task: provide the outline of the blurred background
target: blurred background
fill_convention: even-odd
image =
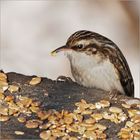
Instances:
[[[139,62],[138,58],[139,58],[139,7],[140,3],[139,0],[129,1],[110,0],[106,1],[100,0],[35,0],[28,1],[24,0],[16,1],[18,0],[1,0],[0,2],[1,18],[0,23],[1,27],[0,40],[0,69],[2,69],[6,72],[10,72],[12,71],[28,75],[35,75],[56,79],[59,75],[63,75],[71,77],[71,73],[69,63],[63,54],[59,54],[57,57],[53,57],[49,54],[52,50],[65,44],[68,37],[73,33],[78,30],[84,29],[93,31],[101,34],[109,38],[115,42],[119,46],[127,60],[134,78],[135,86],[135,96],[140,98],[140,91],[139,87],[140,83]]]

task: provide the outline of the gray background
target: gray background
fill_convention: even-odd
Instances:
[[[140,98],[139,84],[139,63],[138,59],[139,53],[139,18],[138,13],[139,1],[125,1],[107,0],[109,1],[101,0],[41,0],[27,0],[29,1],[21,0],[8,0],[1,0],[1,24],[0,65],[0,69],[3,69],[5,72],[12,71],[29,75],[35,75],[47,77],[54,79],[60,75],[71,76],[71,74],[68,60],[67,60],[63,54],[61,54],[56,57],[53,57],[49,54],[52,50],[60,46],[64,45],[68,37],[73,33],[78,30],[84,29],[94,31],[99,33],[109,38],[115,42],[120,48],[124,54],[128,62],[134,78],[135,86],[135,96]]]

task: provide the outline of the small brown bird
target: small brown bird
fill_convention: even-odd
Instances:
[[[56,53],[62,51],[64,51],[68,58],[70,62],[72,75],[77,83],[86,87],[99,88],[108,91],[114,91],[114,90],[124,95],[130,96],[134,96],[134,85],[132,76],[129,67],[125,58],[120,50],[115,43],[114,43],[109,39],[97,33],[90,31],[82,30],[76,32],[69,37],[67,41],[66,45],[56,49],[51,53]]]

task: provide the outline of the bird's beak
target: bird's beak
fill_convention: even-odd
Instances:
[[[51,55],[54,55],[59,52],[64,51],[70,50],[70,47],[69,49],[66,45],[61,47],[60,47],[51,52]]]

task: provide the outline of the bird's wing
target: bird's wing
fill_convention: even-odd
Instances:
[[[134,97],[134,84],[133,79],[131,74],[130,69],[126,60],[120,49],[115,45],[115,47],[111,49],[106,46],[105,49],[111,51],[107,54],[109,54],[109,58],[112,63],[113,63],[119,74],[120,81],[124,90],[126,95],[129,96]]]

